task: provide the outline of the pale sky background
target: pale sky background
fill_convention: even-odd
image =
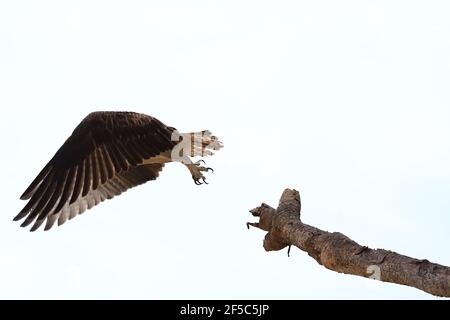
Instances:
[[[416,289],[330,272],[299,250],[267,253],[262,248],[263,231],[246,229],[245,222],[254,220],[247,211],[263,202],[276,206],[284,187],[301,190],[303,221],[326,230],[342,232],[361,244],[387,249],[450,266],[450,168],[450,3],[446,1],[57,1],[0,1],[0,80],[1,136],[0,298],[299,299],[327,298],[386,299],[434,298]],[[181,131],[208,129],[220,137],[226,147],[206,162],[217,171],[208,177],[209,186],[195,186],[186,168],[176,163],[167,166],[159,180],[134,189],[83,214],[59,228],[31,233],[11,220],[25,204],[19,196],[85,115],[95,110],[127,110],[150,114]]]

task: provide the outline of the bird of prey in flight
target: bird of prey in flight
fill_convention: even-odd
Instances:
[[[202,172],[213,170],[201,165],[201,161],[195,163],[188,157],[212,155],[212,150],[218,150],[224,145],[208,131],[192,133],[179,133],[175,128],[167,126],[157,119],[148,115],[130,112],[92,112],[82,121],[26,190],[20,198],[29,201],[13,220],[25,219],[21,226],[25,227],[34,222],[31,231],[36,231],[46,219],[45,230],[49,230],[57,220],[60,225],[107,199],[113,198],[131,188],[157,178],[167,162],[179,162],[185,165],[190,172],[195,183],[199,185],[207,182]]]

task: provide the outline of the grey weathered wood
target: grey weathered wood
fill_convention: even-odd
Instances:
[[[450,297],[450,268],[442,265],[405,256],[392,251],[381,249],[373,249],[360,245],[343,234],[338,232],[327,232],[301,222],[300,217],[300,211],[301,205],[299,191],[286,189],[281,197],[279,207],[275,209],[264,203],[260,206],[249,211],[255,216],[260,218],[258,223],[248,223],[248,226],[254,226],[267,232],[263,245],[266,251],[280,250],[289,246],[293,245],[306,252],[320,264],[331,270],[342,273],[355,275],[408,286],[417,288],[431,294],[438,296]]]

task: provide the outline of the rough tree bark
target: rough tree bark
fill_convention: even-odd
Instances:
[[[338,232],[327,232],[301,222],[300,217],[301,202],[299,191],[287,189],[282,194],[278,208],[275,209],[263,203],[260,207],[250,210],[254,217],[259,217],[259,223],[248,223],[247,227],[252,226],[267,231],[263,245],[266,251],[277,251],[293,245],[306,252],[320,264],[329,269],[341,273],[350,274],[413,287],[437,296],[450,297],[450,268],[424,260],[416,259],[383,249],[372,249],[360,245],[346,236]]]

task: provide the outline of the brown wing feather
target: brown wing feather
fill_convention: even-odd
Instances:
[[[85,196],[80,198],[75,202],[69,205],[69,204],[60,211],[46,217],[48,219],[44,230],[49,230],[57,220],[59,225],[61,225],[67,221],[67,219],[71,219],[107,199],[111,199],[115,196],[117,196],[131,188],[135,187],[151,180],[155,180],[159,176],[159,172],[163,169],[164,164],[150,164],[136,167],[128,171],[119,173],[112,179],[107,180],[105,184],[100,185],[97,190],[92,190]],[[41,221],[37,220],[33,229],[36,230],[42,223],[45,219],[45,217]],[[115,187],[120,184],[120,187]]]
[[[143,161],[164,152],[171,150],[177,142],[171,140],[172,133],[175,129],[167,126],[155,118],[146,115],[129,112],[94,112],[87,116],[75,129],[71,135],[26,190],[21,198],[30,200],[20,213],[16,216],[15,221],[26,217],[22,227],[36,221],[31,230],[35,230],[47,219],[46,231],[57,221],[59,225],[106,199],[110,199],[132,187],[157,178],[158,172],[162,169],[163,165],[148,165],[142,166]]]
[[[106,146],[102,145],[104,146],[101,146],[101,150],[103,155],[106,166],[108,177],[108,179],[110,179],[114,176],[115,172],[114,163],[112,159]]]
[[[91,154],[84,159],[83,167],[84,165],[84,174],[82,190],[82,196],[84,196],[89,192],[92,187],[93,183],[93,171],[95,167],[93,164],[93,155]],[[76,193],[73,197],[74,201],[79,197]],[[81,179],[80,182],[81,184]]]

